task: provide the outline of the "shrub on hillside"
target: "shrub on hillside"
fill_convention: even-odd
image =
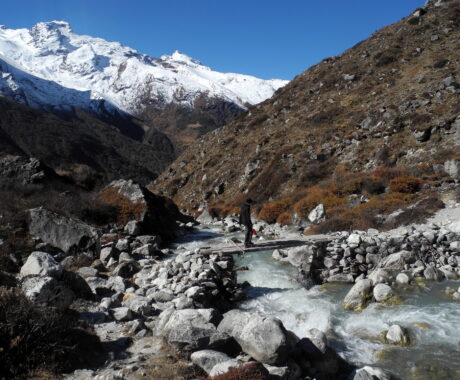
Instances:
[[[284,212],[280,214],[276,220],[276,222],[282,225],[292,225],[292,217],[290,213],[288,212]]]
[[[118,192],[118,188],[113,187],[111,188],[105,189],[99,193],[98,200],[103,203],[109,206],[115,207],[117,211],[117,215],[116,222],[120,224],[126,224],[129,220],[139,219],[143,213],[147,211],[145,204],[132,202],[131,200]]]
[[[381,167],[376,169],[370,174],[373,176],[382,181],[386,184],[392,179],[396,178],[397,177],[403,176],[407,174],[405,169],[401,168],[395,168]]]
[[[407,194],[413,194],[417,192],[421,189],[423,182],[417,178],[409,176],[403,176],[394,178],[390,182],[389,187],[392,192],[397,192]]]
[[[285,212],[289,209],[290,205],[289,201],[285,199],[280,200],[264,203],[258,215],[258,218],[263,220],[269,223],[275,223],[280,215]]]
[[[93,367],[102,363],[104,359],[102,347],[98,338],[81,326],[76,315],[72,314],[68,311],[61,311],[53,308],[37,305],[31,302],[20,292],[0,288],[0,372],[4,378],[16,378],[30,376],[37,370],[55,372],[64,372],[79,368]]]
[[[205,378],[200,378],[200,380],[267,380],[271,378],[268,372],[262,364],[258,362],[251,362],[244,365],[237,367],[231,367],[228,372],[223,374]]]

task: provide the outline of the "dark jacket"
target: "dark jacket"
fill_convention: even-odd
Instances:
[[[246,226],[252,226],[251,215],[250,207],[251,205],[250,204],[246,202],[241,208],[239,220],[239,223]]]

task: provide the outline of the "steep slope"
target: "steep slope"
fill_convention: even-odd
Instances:
[[[434,174],[435,165],[460,157],[460,108],[459,104],[460,56],[460,0],[432,2],[395,24],[383,28],[364,41],[338,56],[326,59],[299,75],[270,99],[250,109],[228,125],[201,138],[188,150],[156,181],[155,188],[175,197],[176,201],[184,207],[197,208],[205,203],[233,205],[250,195],[260,203],[291,194],[338,175],[338,171],[358,172],[372,170],[382,166],[408,168],[409,173],[420,177]]]
[[[177,142],[195,135],[215,128],[230,120],[249,104],[256,104],[270,97],[275,90],[288,82],[280,80],[264,80],[245,75],[216,72],[187,56],[176,51],[172,56],[165,55],[160,58],[153,58],[117,43],[74,33],[68,23],[60,21],[38,23],[30,29],[9,29],[0,25],[0,92],[24,104],[49,111],[68,111],[69,107],[78,107],[106,118],[111,114],[127,114],[143,119],[146,133],[139,138],[149,142],[151,129],[164,130]],[[139,140],[138,134],[125,129],[124,133]],[[190,123],[192,132],[184,131]]]
[[[174,159],[174,149],[171,142],[164,134],[157,132],[152,138],[154,147],[136,141],[121,134],[114,126],[107,124],[83,111],[77,109],[74,117],[65,119],[56,115],[22,105],[7,98],[0,97],[0,154],[24,155],[38,158],[53,169],[63,171],[71,174],[89,170],[95,178],[104,181],[122,178],[130,178],[143,183],[147,183],[153,179]]]

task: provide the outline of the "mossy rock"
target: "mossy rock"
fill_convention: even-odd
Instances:
[[[410,379],[413,380],[455,380],[459,378],[460,374],[460,370],[449,370],[448,368],[444,368],[436,365],[429,365],[425,366],[421,366],[413,367],[410,372]]]
[[[411,324],[413,325],[412,326],[418,327],[418,328],[426,330],[431,328],[431,325],[427,324],[429,323],[419,322],[415,322]]]

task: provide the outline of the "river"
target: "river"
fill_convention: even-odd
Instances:
[[[400,305],[390,307],[374,303],[361,312],[344,311],[341,304],[351,285],[328,284],[314,287],[308,290],[302,287],[295,279],[294,268],[287,264],[281,264],[271,258],[272,251],[260,251],[241,255],[235,255],[237,265],[247,266],[250,270],[238,272],[238,282],[248,281],[251,286],[247,288],[248,299],[239,305],[241,309],[259,312],[280,319],[287,329],[291,330],[301,337],[305,336],[305,331],[311,328],[316,328],[326,333],[330,344],[342,357],[359,366],[366,365],[376,365],[403,379],[423,380],[460,379],[460,303],[449,300],[444,291],[447,286],[460,287],[460,281],[447,281],[439,283],[426,282],[403,289],[396,289],[404,302]],[[230,237],[242,238],[242,234],[220,235],[217,228],[203,229],[182,239],[181,244],[188,249],[234,243],[229,242]],[[395,322],[409,329],[412,343],[409,347],[394,346],[382,343],[379,339],[379,334]]]

